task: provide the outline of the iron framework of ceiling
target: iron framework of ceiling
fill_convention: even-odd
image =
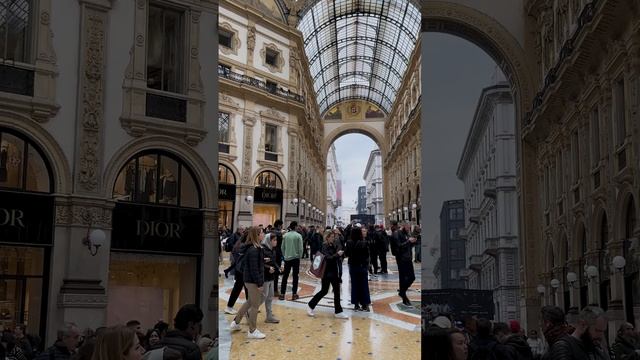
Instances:
[[[309,2],[299,14],[301,18],[297,28],[302,32],[305,50],[309,63],[320,111],[323,114],[337,104],[346,100],[359,99],[371,102],[388,115],[391,109],[419,36],[421,21],[420,9],[413,0],[318,0]]]

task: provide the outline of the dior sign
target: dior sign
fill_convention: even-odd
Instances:
[[[116,204],[113,213],[113,228],[111,249],[116,251],[198,255],[202,254],[203,232],[203,213],[198,210],[166,206],[139,204],[121,202]]]
[[[25,244],[48,245],[52,245],[53,233],[54,203],[53,197],[48,195],[32,194],[0,191],[0,243],[20,243]]]
[[[156,236],[166,238],[180,239],[181,237],[180,233],[181,227],[178,223],[170,223],[159,221],[153,221],[137,220],[137,230],[136,235],[139,236]]]
[[[0,208],[0,226],[8,226],[26,228],[23,221],[24,215],[24,211],[17,209],[10,209]]]
[[[254,191],[254,201],[261,203],[273,203],[278,204],[282,203],[283,197],[283,190],[279,189],[269,188],[264,188],[256,187]]]

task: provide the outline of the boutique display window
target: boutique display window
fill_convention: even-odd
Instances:
[[[46,312],[50,249],[53,244],[53,230],[54,202],[51,194],[53,190],[53,177],[50,166],[40,148],[25,135],[10,129],[0,128],[0,328],[13,329],[16,324],[25,324],[28,333],[43,336],[46,328]]]
[[[219,229],[233,229],[234,219],[233,217],[236,193],[235,177],[231,169],[223,164],[219,164],[218,171],[218,203],[219,213],[218,222]]]
[[[276,220],[282,218],[283,185],[282,181],[278,175],[271,171],[262,171],[256,178],[255,182],[253,216],[253,224],[258,225],[262,224],[265,226],[269,224],[273,224]]]
[[[33,334],[38,334],[40,330],[43,299],[43,282],[44,274],[43,270],[45,254],[45,249],[32,247],[0,246],[0,327],[12,329],[18,324],[26,324],[27,332]]]
[[[203,249],[203,215],[201,209],[201,194],[192,171],[180,158],[168,152],[158,150],[140,153],[126,163],[118,176],[114,186],[113,197],[118,200],[113,210],[108,290],[107,323],[111,325],[134,319],[141,321],[143,327],[151,327],[160,319],[170,323],[180,307],[185,304],[199,302],[201,260]]]
[[[136,319],[142,323],[143,328],[151,328],[160,319],[170,323],[182,304],[196,303],[196,274],[198,270],[198,260],[194,257],[157,255],[145,254],[134,254],[115,252],[110,257],[108,294],[109,300],[107,307],[107,324],[112,325],[125,323],[129,320]]]
[[[40,152],[29,141],[17,134],[0,129],[0,188],[33,192],[51,192],[51,186],[50,171]]]
[[[118,200],[140,203],[161,204],[195,208],[200,207],[199,196],[199,190],[190,171],[173,156],[163,152],[143,153],[128,162],[118,176],[114,188],[113,197]]]

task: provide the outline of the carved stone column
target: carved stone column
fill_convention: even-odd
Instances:
[[[206,310],[203,305],[203,311],[206,311],[205,320],[203,327],[203,332],[214,334],[218,332],[218,290],[219,286],[217,273],[219,266],[219,259],[218,244],[220,240],[218,232],[218,211],[207,210],[204,214],[204,227],[203,232],[204,236],[203,253],[201,268],[202,280],[201,278],[200,304],[206,304]],[[216,269],[216,271],[211,271],[211,269]]]
[[[104,77],[108,24],[108,13],[112,2],[104,0],[79,0],[81,7],[81,19],[79,79],[79,88],[77,128],[77,145],[76,157],[77,171],[75,175],[75,193],[90,195],[98,195],[101,189],[103,144],[104,100]]]

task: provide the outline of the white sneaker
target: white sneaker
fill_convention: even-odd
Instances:
[[[237,311],[231,307],[227,307],[224,311],[225,314],[234,315],[238,314],[237,313]]]
[[[347,315],[343,312],[339,313],[338,313],[334,315],[336,318],[341,319],[349,319],[349,316]]]
[[[234,321],[236,320],[233,320],[230,324],[230,330],[232,331],[236,331],[241,330],[241,326]]]
[[[266,335],[262,333],[257,329],[252,333],[253,332],[248,332],[248,334],[247,338],[252,339],[263,339],[267,336]]]
[[[308,316],[313,317],[315,317],[315,313],[314,310],[309,307],[308,306],[307,312]]]

